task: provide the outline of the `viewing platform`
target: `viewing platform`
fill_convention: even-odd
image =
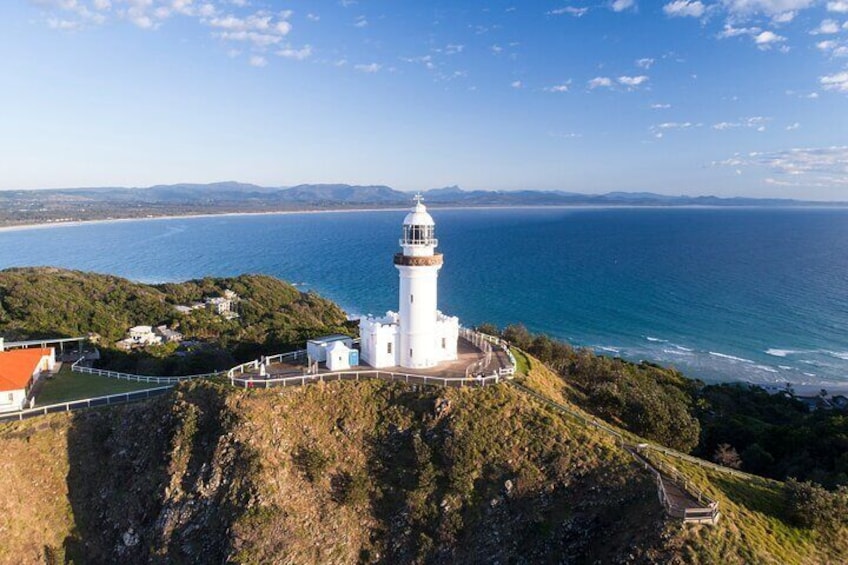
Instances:
[[[411,369],[398,366],[376,369],[368,365],[362,364],[340,371],[332,371],[316,363],[309,367],[306,350],[302,350],[266,357],[240,365],[228,371],[227,376],[233,385],[248,388],[267,388],[275,386],[291,386],[329,380],[356,380],[371,378],[420,384],[450,386],[470,386],[491,384],[513,376],[515,371],[515,363],[505,344],[496,338],[468,330],[462,330],[458,343],[458,356],[457,360],[441,363],[436,367],[424,369]]]

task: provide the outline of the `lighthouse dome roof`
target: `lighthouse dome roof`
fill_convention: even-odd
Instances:
[[[435,222],[419,199],[412,211],[408,214],[406,216],[403,223],[405,225],[428,226],[434,226]]]

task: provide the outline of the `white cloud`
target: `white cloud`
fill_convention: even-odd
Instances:
[[[642,58],[635,61],[636,66],[647,70],[651,68],[655,61],[653,58]]]
[[[739,128],[743,128],[754,129],[761,132],[766,130],[766,124],[772,119],[768,117],[758,116],[751,116],[753,117],[742,118],[741,120],[734,122],[720,122],[713,125],[712,128],[720,131]]]
[[[252,55],[249,60],[249,64],[254,67],[264,67],[267,65],[267,61],[264,56],[258,55]]]
[[[522,81],[518,80],[516,80],[511,83],[511,87],[514,88],[519,89],[523,87]]]
[[[461,44],[449,44],[441,51],[447,55],[451,55],[461,53],[464,49],[465,46]]]
[[[659,129],[687,129],[700,126],[700,124],[696,124],[688,121],[686,122],[667,122],[661,123],[653,127]]]
[[[771,183],[784,185],[789,184],[811,186],[848,187],[848,146],[832,146],[820,148],[798,148],[769,152],[754,152],[746,154],[737,154],[732,158],[712,164],[720,166],[741,167],[764,167],[772,173],[789,177],[784,179],[770,179]],[[788,179],[798,179],[792,182]]]
[[[613,0],[609,8],[616,12],[621,12],[628,9],[635,7],[635,0]]]
[[[721,4],[725,7],[730,14],[737,17],[745,17],[758,14],[763,14],[772,17],[808,8],[814,4],[818,0],[721,0]]]
[[[840,29],[839,23],[834,20],[830,19],[826,19],[821,22],[818,27],[811,31],[810,33],[814,35],[821,35],[834,34],[839,33]]]
[[[719,39],[734,37],[745,35],[755,35],[763,31],[758,27],[735,27],[730,24],[725,24],[723,31],[718,34]]]
[[[65,31],[74,31],[79,29],[83,27],[83,22],[76,20],[68,20],[53,18],[49,18],[47,22],[50,29]]]
[[[649,77],[642,75],[637,76],[622,76],[618,77],[618,82],[623,85],[632,88],[637,87],[643,84],[649,80]]]
[[[848,93],[848,71],[844,71],[832,75],[828,75],[820,77],[819,81],[822,87],[826,90],[833,90],[840,92]]]
[[[704,5],[701,1],[676,0],[663,6],[663,10],[665,14],[671,17],[691,17],[700,18],[704,14],[706,9]]]
[[[544,88],[545,92],[559,93],[568,92],[570,87],[570,81],[568,82]]]
[[[798,13],[797,11],[786,11],[788,12],[779,13],[775,15],[771,18],[772,23],[777,25],[789,23],[794,20]]]
[[[315,22],[320,21],[320,16],[316,14],[312,13],[308,13],[307,12],[306,17],[307,20]]]
[[[829,12],[844,13],[848,13],[848,0],[837,0],[833,1],[829,1],[827,4],[827,9]]]
[[[581,17],[589,11],[589,7],[575,7],[569,6],[551,10],[546,14],[551,15],[560,15],[567,14],[576,17]]]
[[[801,127],[800,123],[796,122],[786,127],[786,131],[793,131],[798,129]]]
[[[665,122],[651,126],[648,130],[653,134],[655,138],[660,139],[664,137],[666,131],[681,130],[685,130],[702,127],[703,124],[690,122]]]
[[[362,28],[368,26],[368,22],[365,16],[358,16],[355,21],[353,25],[358,28]]]
[[[672,107],[671,104],[665,103],[655,103],[650,106],[651,109],[668,109]]]
[[[277,51],[276,54],[281,57],[296,60],[304,60],[311,56],[312,52],[312,48],[310,45],[306,45],[299,49],[290,47],[286,47]]]
[[[775,33],[769,30],[766,30],[754,36],[754,40],[758,48],[765,50],[770,48],[776,44],[784,42],[786,38]]]
[[[588,81],[588,88],[592,89],[600,87],[612,87],[613,83],[612,79],[608,77],[596,77]]]
[[[373,62],[369,64],[358,64],[354,66],[354,69],[361,72],[370,73],[377,73],[383,66],[379,64]]]
[[[549,135],[551,137],[569,139],[576,139],[582,137],[582,133],[572,132],[550,132]]]

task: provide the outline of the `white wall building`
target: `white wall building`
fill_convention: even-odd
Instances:
[[[31,349],[20,349],[0,352],[0,412],[15,411],[25,408],[31,398],[32,388],[41,376],[42,372],[53,371],[56,365],[54,348],[33,348]]]
[[[326,348],[326,366],[329,371],[343,371],[351,368],[350,360],[351,354],[351,348],[346,345],[344,341],[334,341]]]
[[[307,341],[307,352],[310,362],[327,362],[327,352],[332,345],[336,342],[341,342],[350,349],[353,345],[353,341],[351,337],[341,334],[332,334],[311,339]]]
[[[374,367],[400,366],[407,368],[429,368],[457,358],[458,318],[443,315],[437,308],[437,283],[438,273],[443,263],[443,255],[434,251],[439,242],[435,237],[435,223],[418,196],[416,205],[403,221],[403,236],[400,241],[402,252],[394,255],[394,263],[399,272],[399,313],[389,312],[383,318],[365,317],[360,320],[361,354],[363,361]]]

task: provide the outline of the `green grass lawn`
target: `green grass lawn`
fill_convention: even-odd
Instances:
[[[516,361],[516,370],[518,374],[526,375],[529,374],[530,369],[531,365],[529,360],[525,353],[517,348],[514,347],[510,349]]]
[[[128,392],[161,386],[156,384],[123,380],[93,375],[74,373],[70,371],[70,366],[65,364],[59,373],[50,379],[44,378],[42,388],[36,395],[36,407],[79,399]]]

